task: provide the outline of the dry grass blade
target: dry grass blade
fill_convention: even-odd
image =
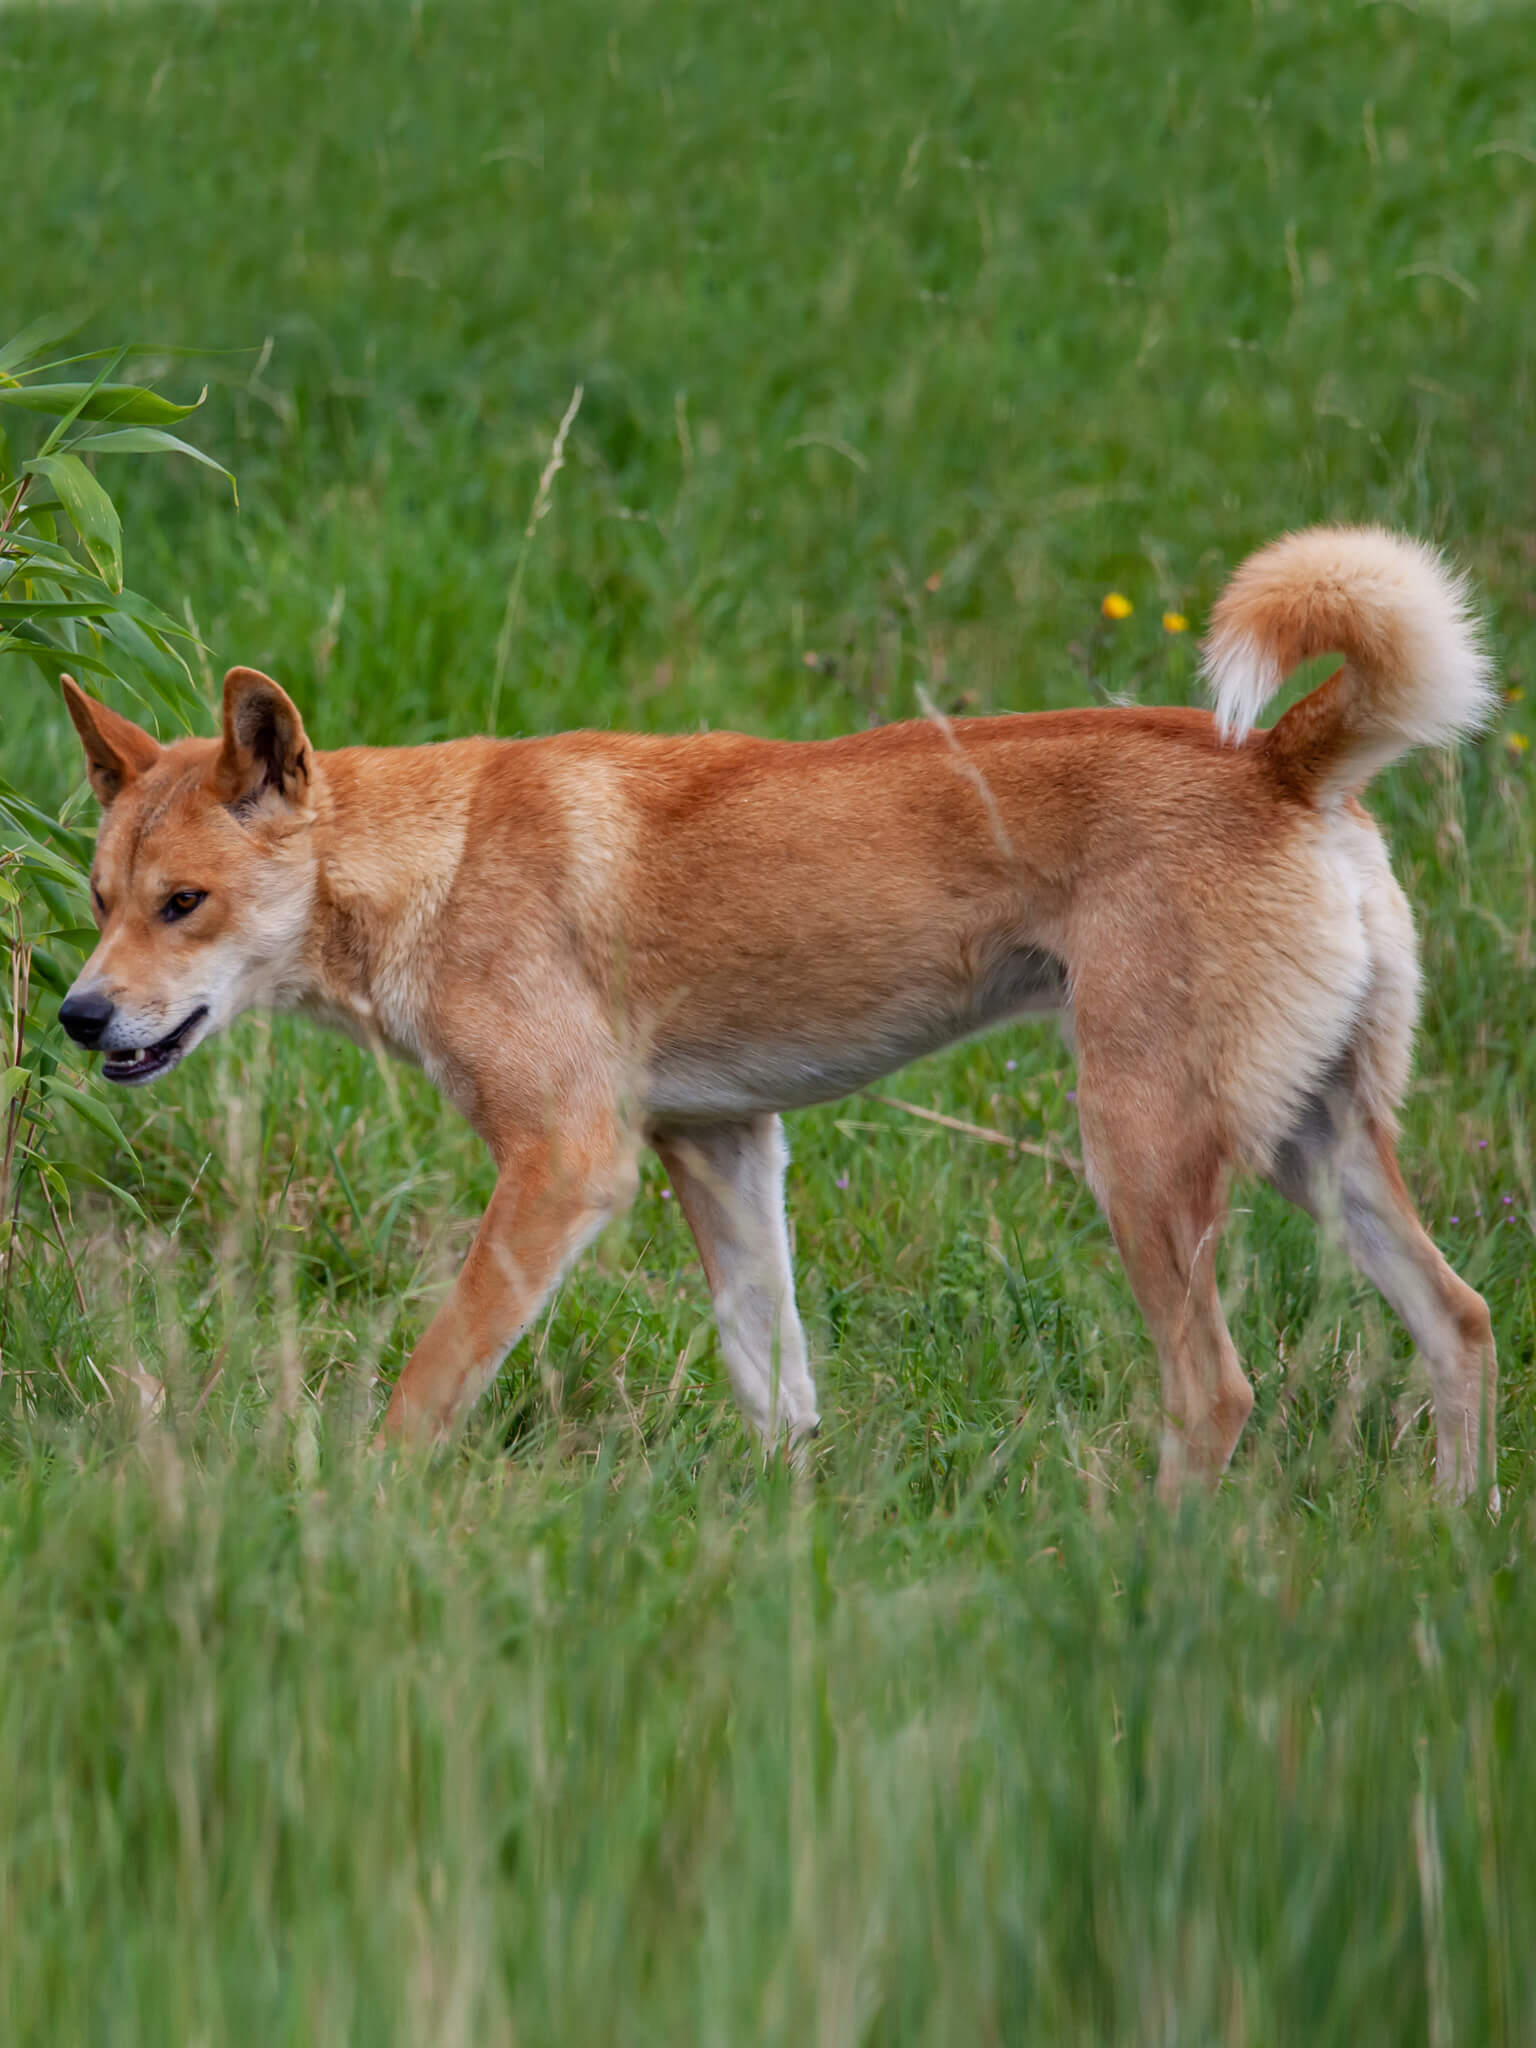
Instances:
[[[496,646],[487,730],[495,733],[501,694],[510,659],[512,641],[516,626],[529,547],[537,528],[550,509],[554,480],[564,466],[567,439],[584,397],[584,385],[577,383],[556,431],[547,459],[539,477],[509,590]]]
[[[1025,1139],[1012,1137],[994,1128],[977,1124],[879,1092],[866,1090],[864,1098],[898,1110],[908,1115],[980,1141],[1017,1153],[1040,1158],[1050,1164],[1064,1166],[1080,1179],[1086,1171],[1082,1160],[1064,1148],[1055,1148]]]

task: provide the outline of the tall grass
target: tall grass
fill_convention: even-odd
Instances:
[[[347,1457],[296,1480],[285,1457],[208,1455],[157,1431],[133,1460],[18,1473],[6,1492],[0,1606],[7,1637],[5,1831],[7,2031],[12,2039],[885,2040],[1526,2039],[1530,2025],[1532,1873],[1521,1820],[1533,1794],[1533,1749],[1519,1699],[1534,1617],[1517,1541],[1397,1500],[1347,1532],[1237,1495],[1185,1523],[1092,1509],[1058,1471],[915,1518],[899,1475],[869,1463],[810,1502],[659,1446],[650,1468],[606,1454],[588,1479],[562,1459],[480,1460],[384,1492]]]
[[[794,1119],[791,1206],[827,1441],[809,1484],[758,1469],[730,1411],[684,1226],[654,1174],[524,1343],[457,1456],[387,1476],[361,1449],[379,1398],[461,1255],[491,1173],[426,1083],[289,1021],[248,1020],[157,1089],[112,1099],[140,1163],[140,1223],[75,1189],[61,1251],[36,1238],[14,1276],[0,1414],[0,2031],[13,2040],[1515,2042],[1535,2036],[1532,1690],[1532,823],[1524,699],[1479,747],[1399,768],[1372,794],[1421,922],[1427,1002],[1403,1155],[1432,1233],[1491,1304],[1505,1371],[1498,1526],[1433,1503],[1422,1389],[1399,1327],[1273,1195],[1244,1190],[1223,1253],[1228,1314],[1260,1402],[1223,1494],[1171,1521],[1152,1506],[1155,1371],[1093,1202],[1069,1171],[864,1099]],[[226,661],[278,674],[320,746],[587,724],[824,734],[911,711],[921,687],[945,712],[1194,695],[1192,638],[1223,575],[1252,542],[1314,517],[1381,518],[1443,540],[1478,580],[1510,690],[1532,683],[1529,272],[1536,130],[1521,9],[1078,4],[499,9],[470,0],[402,8],[250,4],[6,10],[0,106],[14,135],[0,332],[76,304],[153,379],[193,345],[212,388],[196,439],[240,476],[241,511],[203,474],[120,476],[129,577],[199,636],[193,680],[209,710]],[[1021,1028],[922,1065],[893,1094],[1051,1150],[1075,1149],[1071,1061],[1052,1033]],[[79,781],[73,733],[43,682],[4,682],[3,779],[54,807]],[[578,384],[583,396],[528,532],[555,436]],[[123,1158],[98,1132],[82,1163],[111,1178]]]

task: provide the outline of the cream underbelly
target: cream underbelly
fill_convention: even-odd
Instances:
[[[658,1047],[643,1083],[646,1112],[661,1120],[698,1121],[793,1109],[840,1099],[922,1057],[1015,1018],[1067,1009],[1069,997],[1062,963],[1040,949],[1028,948],[1010,954],[971,991],[939,997],[917,990],[860,1019],[856,1031],[822,1035],[805,1028],[776,1035],[739,1025],[710,1042],[678,1042]]]

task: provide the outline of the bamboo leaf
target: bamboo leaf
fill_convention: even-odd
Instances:
[[[24,328],[0,348],[0,376],[10,375],[49,345],[76,331],[81,324],[81,315],[43,315]]]
[[[152,427],[125,427],[87,436],[70,444],[72,452],[119,453],[166,451],[184,454],[230,481],[235,502],[238,507],[238,492],[234,475],[202,450],[174,436]]]
[[[45,438],[39,453],[46,456],[55,452],[64,435],[98,392],[114,378],[127,353],[126,347],[117,350],[102,362],[89,386],[85,387],[66,413],[58,419]]]
[[[69,923],[81,917],[81,901],[88,893],[88,880],[84,871],[73,885],[64,885],[52,877],[33,871],[32,878],[32,890],[44,904],[50,916],[59,924]]]
[[[24,622],[35,617],[56,618],[90,618],[104,616],[129,607],[122,600],[109,592],[101,597],[83,594],[77,598],[53,600],[0,600],[0,623]]]
[[[100,1175],[73,1162],[57,1162],[57,1169],[67,1181],[94,1187],[109,1193],[126,1206],[139,1221],[147,1221],[139,1204],[130,1192]]]
[[[131,424],[168,425],[184,419],[199,408],[206,397],[206,388],[192,404],[178,405],[145,388],[127,384],[103,383],[93,388],[89,383],[0,384],[0,402],[42,414],[66,415]]]
[[[116,596],[123,590],[121,521],[111,498],[83,461],[73,453],[35,456],[24,466],[28,474],[40,474],[50,482],[109,590]]]
[[[131,1148],[115,1116],[99,1101],[87,1092],[55,1075],[43,1083],[45,1099],[51,1101],[58,1097],[71,1106],[86,1122],[120,1149],[132,1155]]]
[[[90,835],[67,825],[32,804],[4,782],[0,782],[0,810],[6,811],[20,824],[39,828],[48,834],[84,867],[89,865],[94,843]]]
[[[22,867],[38,870],[77,891],[85,885],[85,877],[81,869],[71,866],[34,840],[30,840],[19,850]]]
[[[29,610],[46,616],[74,614],[82,617],[124,613],[160,635],[196,641],[189,629],[135,593],[125,590],[115,593],[69,551],[56,543],[36,544],[27,536],[27,554],[22,560],[19,572],[35,582],[44,580],[32,572],[32,561],[42,564],[48,573],[48,580],[62,588],[67,586],[87,602],[77,606],[65,604],[63,613],[47,613],[43,606],[63,600],[5,600],[24,614]],[[177,666],[178,658],[166,653],[163,658]],[[14,587],[14,574],[5,588]]]
[[[103,659],[94,652],[76,647],[67,647],[49,638],[41,629],[29,624],[17,624],[0,643],[0,654],[16,654],[28,656],[56,682],[61,673],[67,671],[77,676],[86,673],[110,679],[119,679],[120,667]]]
[[[47,580],[63,591],[77,589],[86,594],[99,594],[107,588],[95,571],[69,549],[57,543],[36,541],[30,534],[13,535],[0,548],[0,563],[8,571],[12,590],[18,578],[32,584]]]
[[[0,599],[0,625],[24,622],[34,617],[91,619],[124,616],[137,620],[157,632],[186,639],[191,637],[187,630],[147,601],[128,591],[114,593],[101,584],[98,591],[81,590],[78,596],[66,599],[28,600]]]
[[[7,559],[17,559],[21,573],[29,573],[32,561],[40,562],[53,572],[86,574],[78,558],[62,545],[24,531],[7,535],[4,544]],[[29,517],[34,508],[30,501],[26,509]]]
[[[208,712],[193,683],[187,664],[175,649],[166,645],[162,629],[149,630],[133,615],[116,615],[102,620],[98,629],[128,665],[119,664],[119,673],[126,682],[130,670],[144,686],[135,693],[146,702],[145,691],[169,713],[174,723],[186,732],[196,732],[206,725]]]
[[[68,991],[74,979],[49,952],[40,947],[32,949],[31,968],[33,979],[40,982],[52,992],[62,998]]]

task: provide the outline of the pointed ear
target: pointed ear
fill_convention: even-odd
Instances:
[[[103,808],[111,803],[125,785],[153,766],[161,751],[158,743],[144,730],[99,701],[89,697],[67,673],[60,680],[67,708],[85,749],[89,785]]]
[[[275,790],[287,803],[302,804],[310,792],[310,748],[298,711],[278,684],[258,671],[238,667],[230,669],[225,677],[223,708],[224,741],[212,774],[212,790],[223,803],[234,805],[255,803],[269,790]]]

